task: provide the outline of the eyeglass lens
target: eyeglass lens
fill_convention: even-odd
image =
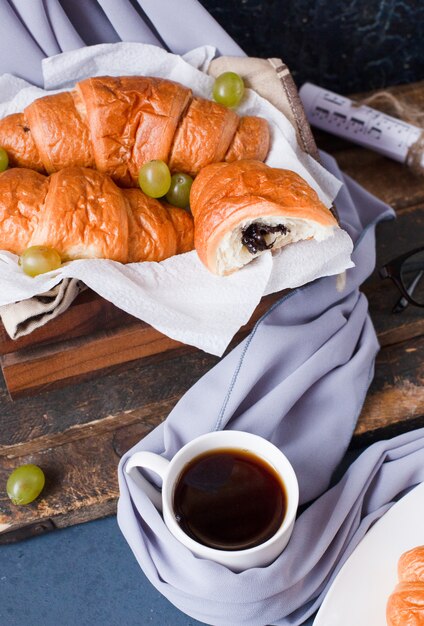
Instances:
[[[401,269],[401,280],[404,287],[412,299],[420,305],[424,305],[424,249],[407,258],[403,263]]]

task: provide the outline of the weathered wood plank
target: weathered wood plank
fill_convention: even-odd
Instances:
[[[60,389],[53,390],[13,402],[8,397],[4,382],[0,380],[0,409],[1,415],[0,448],[15,446],[44,437],[53,436],[80,425],[91,424],[115,415],[121,415],[139,411],[142,418],[147,419],[150,414],[165,413],[168,409],[170,398],[178,398],[218,361],[218,357],[199,352],[171,356],[166,362],[160,363],[141,364],[129,369],[124,366],[105,376]]]
[[[406,166],[367,150],[363,149],[358,153],[359,149],[352,148],[336,154],[339,166],[344,172],[353,178],[366,189],[391,206],[399,212],[408,207],[424,201],[424,178],[414,174]]]
[[[164,353],[183,347],[181,343],[175,341],[140,321],[122,328],[45,346],[35,347],[4,355],[1,362],[4,376],[11,398],[56,386],[60,383],[82,380],[86,377],[125,362],[127,364],[142,358]]]
[[[134,426],[141,427],[142,432],[147,432],[154,427],[167,416],[179,399],[179,396],[170,396],[164,400],[151,402],[141,407],[123,412],[119,412],[88,423],[73,425],[63,431],[33,438],[29,441],[24,441],[13,444],[0,446],[0,460],[3,456],[8,459],[18,458],[27,455],[42,453],[52,447],[56,447],[79,441],[88,437],[99,437],[109,433],[117,433]]]
[[[19,463],[34,462],[42,468],[46,477],[46,485],[40,498],[35,502],[25,507],[17,507],[12,504],[1,489],[0,495],[0,529],[5,533],[25,526],[50,520],[56,525],[65,525],[54,518],[83,521],[89,519],[94,513],[97,517],[101,510],[111,512],[118,496],[116,469],[118,458],[111,444],[112,433],[105,433],[95,437],[89,436],[83,439],[58,446],[53,446],[48,449],[48,455],[44,451],[19,458]],[[3,457],[0,472],[0,483],[4,484],[8,474],[16,464],[16,460]]]
[[[177,398],[173,398],[168,406],[164,403],[155,403],[141,410],[121,413],[84,425],[70,428],[65,432],[49,436],[44,436],[13,446],[3,446],[0,450],[0,484],[5,484],[9,472],[19,463],[37,463],[46,474],[46,486],[43,492],[43,497],[27,507],[16,507],[8,499],[4,491],[0,490],[0,544],[22,537],[24,528],[28,526],[28,532],[36,534],[44,530],[80,523],[114,512],[118,495],[116,468],[120,457],[126,449],[143,437],[163,419]]]
[[[377,359],[374,379],[369,390],[363,409],[356,428],[352,445],[364,445],[382,438],[386,438],[420,427],[424,427],[424,335],[393,346],[388,346],[379,353]]]
[[[0,490],[0,544],[22,538],[25,534],[25,527],[32,534],[94,519],[114,512],[119,494],[116,471],[118,461],[123,452],[143,437],[163,419],[171,407],[157,403],[148,410],[120,413],[103,420],[72,428],[63,433],[48,437],[43,437],[14,446],[5,446],[0,451],[0,484],[5,484],[8,475],[17,464],[34,463],[42,468],[46,476],[46,484],[42,496],[33,503],[24,507],[14,506],[7,497],[4,490]]]
[[[6,354],[1,358],[2,369],[9,393],[13,399],[70,382],[78,382],[97,373],[103,372],[124,364],[127,369],[138,360],[153,357],[162,360],[172,351],[187,352],[195,349],[170,338],[142,321],[136,320],[133,323],[114,329],[45,346],[45,345],[27,348],[17,352]],[[234,341],[239,341],[272,304],[281,297],[283,292],[264,297],[255,310],[247,324],[243,326],[237,334]]]
[[[391,206],[399,212],[408,207],[424,202],[424,177],[416,175],[405,165],[394,161],[381,155],[338,138],[320,130],[314,129],[314,134],[319,148],[332,154],[336,159],[341,170],[353,178],[367,190]]]

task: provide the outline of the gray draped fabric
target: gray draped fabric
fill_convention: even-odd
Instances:
[[[216,46],[220,54],[241,56],[243,52],[201,5],[195,0],[0,0],[0,19],[3,49],[0,59],[0,74],[7,71],[42,87],[41,62],[43,58],[88,45],[121,41],[139,42],[163,46],[173,53],[182,54],[195,47],[209,43]]]

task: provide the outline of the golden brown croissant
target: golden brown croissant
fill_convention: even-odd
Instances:
[[[209,270],[220,275],[228,274],[238,269],[266,250],[275,249],[296,241],[313,238],[319,241],[331,235],[338,221],[319,199],[317,193],[297,174],[288,170],[272,168],[256,160],[241,160],[230,163],[214,163],[201,170],[191,188],[190,203],[195,225],[195,247],[200,258]]]
[[[193,221],[191,215],[183,209],[163,205],[157,200],[148,197],[139,189],[119,189],[107,175],[91,169],[76,166],[66,168],[48,177],[28,169],[12,168],[0,174],[0,248],[20,255],[28,246],[43,245],[55,248],[63,260],[90,258],[105,258],[121,262],[158,261],[189,250],[193,248]]]
[[[269,130],[267,121],[254,117],[239,118],[233,111],[214,102],[192,96],[191,90],[177,83],[165,79],[138,76],[110,77],[92,77],[77,83],[75,90],[43,97],[33,102],[21,113],[11,115],[0,121],[0,144],[8,153],[11,166],[24,167],[49,174],[70,166],[95,167],[98,171],[110,175],[118,185],[126,187],[136,186],[139,169],[146,161],[160,159],[168,162],[172,171],[181,171],[194,175],[204,166],[218,161],[248,158],[265,160],[269,146]]]
[[[400,557],[398,564],[398,574],[399,582],[394,591],[389,597],[387,605],[386,614],[387,622],[388,626],[424,626],[424,545],[413,548]]]

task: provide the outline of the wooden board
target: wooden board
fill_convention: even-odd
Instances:
[[[163,362],[135,361],[131,370],[122,365],[113,366],[106,375],[58,389],[53,389],[11,403],[4,383],[0,384],[0,485],[4,485],[8,474],[13,467],[25,462],[37,462],[45,471],[49,481],[42,498],[27,507],[14,507],[0,487],[0,543],[17,540],[38,533],[108,515],[115,511],[118,493],[116,466],[122,454],[166,417],[183,393],[217,362],[218,358],[199,352],[177,353],[172,351]],[[400,315],[392,315],[391,310],[398,297],[397,291],[390,281],[381,281],[375,271],[363,287],[370,301],[370,309],[382,347],[377,359],[375,376],[357,425],[351,446],[358,446],[424,425],[423,310],[410,306]],[[364,186],[377,195],[386,199],[390,196],[398,214],[397,220],[379,225],[377,232],[377,267],[422,242],[424,206],[423,182],[417,183],[404,167],[351,145],[317,134],[319,145],[330,149],[346,172],[359,178]],[[389,166],[391,173],[389,181],[385,173]]]
[[[112,368],[125,365],[127,369],[141,359],[160,360],[168,358],[171,352],[187,352],[195,349],[170,338],[143,322],[128,316],[124,324],[64,341],[27,347],[15,352],[4,354],[1,358],[4,379],[10,396],[14,399],[40,391],[91,378]],[[230,347],[241,340],[266,311],[272,303],[282,297],[283,291],[263,298],[255,310],[247,324],[242,327],[231,342]],[[97,297],[93,302],[102,309],[109,303]]]

